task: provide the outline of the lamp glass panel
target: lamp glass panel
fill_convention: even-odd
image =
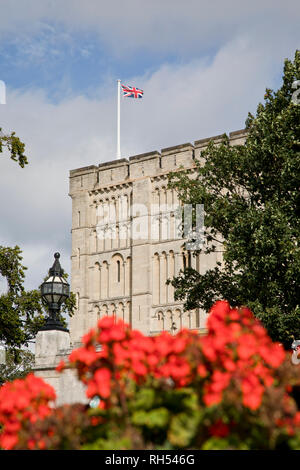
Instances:
[[[45,294],[43,295],[44,299],[48,302],[46,303],[50,303],[54,300],[52,300],[52,295],[50,292],[49,294]]]
[[[53,294],[53,302],[58,303],[60,303],[61,297],[61,295],[59,294]]]
[[[52,291],[52,283],[43,283],[42,288],[43,293],[47,294],[48,293]]]
[[[66,283],[63,287],[63,293],[68,296],[69,292],[69,285],[67,284]]]
[[[53,284],[53,291],[54,293],[58,293],[61,294],[62,292],[63,284],[56,282],[54,283]]]

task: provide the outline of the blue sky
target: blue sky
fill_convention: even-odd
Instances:
[[[96,33],[75,31],[67,35],[63,32],[63,26],[48,22],[40,30],[30,37],[26,36],[20,38],[12,37],[9,33],[0,46],[0,63],[1,77],[11,88],[23,90],[41,88],[45,91],[50,102],[57,103],[71,95],[82,94],[91,97],[95,97],[95,89],[99,97],[104,97],[106,92],[106,85],[109,80],[114,81],[119,75],[125,81],[135,75],[142,75],[153,72],[163,63],[173,64],[185,62],[189,57],[183,57],[174,50],[158,53],[150,50],[146,51],[138,47],[134,53],[115,56]],[[206,55],[212,57],[211,50]]]
[[[23,170],[6,158],[0,157],[0,245],[18,245],[23,249],[24,263],[28,268],[26,283],[27,288],[36,288],[52,262],[53,252],[61,251],[64,268],[70,272],[71,236],[71,201],[68,195],[68,170],[115,159],[116,153],[116,81],[119,77],[126,84],[138,86],[144,90],[144,98],[140,100],[123,100],[121,106],[121,142],[122,158],[243,128],[248,111],[254,112],[267,87],[276,88],[280,86],[284,57],[292,58],[300,43],[300,4],[298,0],[225,1],[177,0],[135,0],[107,2],[98,0],[0,0],[0,79],[6,82],[7,103],[0,106],[0,126],[6,131],[14,130],[26,144],[26,150],[30,164]]]

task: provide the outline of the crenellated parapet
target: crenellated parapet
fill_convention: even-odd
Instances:
[[[160,151],[154,151],[121,159],[76,169],[70,171],[70,197],[75,193],[88,190],[94,191],[104,187],[108,189],[126,181],[130,182],[140,178],[151,177],[158,176],[176,170],[181,166],[185,168],[189,168],[194,166],[194,161],[201,158],[201,153],[208,145],[212,141],[216,144],[221,142],[223,135],[219,135],[194,141],[194,144],[187,143],[163,149]],[[247,135],[247,131],[244,129],[229,133],[230,145],[243,145]]]

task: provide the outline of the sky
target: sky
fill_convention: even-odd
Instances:
[[[117,105],[117,79],[121,79],[122,83],[144,89],[144,98],[137,100],[123,98],[121,104],[121,153],[123,158],[244,128],[248,112],[254,113],[266,87],[276,89],[280,86],[284,59],[292,59],[296,49],[300,49],[300,0],[254,0],[250,2],[233,0],[159,0],[129,0],[125,1],[83,0],[0,0],[0,79],[6,84],[6,104],[0,104],[0,125],[4,132],[14,131],[25,144],[29,165],[22,169],[4,155],[0,155],[0,246],[20,246],[23,252],[23,264],[28,267],[25,282],[26,289],[38,288],[52,263],[54,252],[60,251],[62,267],[70,274],[71,234],[71,200],[68,194],[69,170],[116,159]],[[0,278],[0,290],[4,282]]]

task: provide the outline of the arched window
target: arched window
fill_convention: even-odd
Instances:
[[[94,319],[93,317],[94,322],[95,322],[100,319],[100,310],[99,306],[94,306],[93,312],[94,316]]]
[[[158,253],[155,253],[153,259],[153,304],[155,305],[159,305],[160,293],[160,264],[159,257]]]
[[[101,276],[101,298],[103,299],[107,299],[109,296],[109,267],[107,261],[103,261],[102,263]]]
[[[160,311],[156,313],[156,331],[164,331],[164,315],[162,311]]]
[[[173,279],[175,275],[175,259],[173,250],[171,250],[169,251],[168,262],[168,270],[167,268],[168,274],[168,279]],[[167,303],[173,302],[174,300],[174,288],[172,285],[168,285],[167,288]]]
[[[185,253],[182,254],[183,264],[183,269],[185,270],[187,266],[186,267],[187,262],[186,264],[186,258]]]
[[[114,321],[114,323],[116,323],[117,313],[116,306],[113,302],[113,304],[111,304],[109,308],[110,308],[110,310],[109,315],[113,317]]]
[[[110,279],[110,297],[119,297],[124,295],[125,285],[125,264],[122,256],[118,252],[112,256],[111,262]]]
[[[174,313],[174,320],[179,331],[180,330],[182,329],[182,315],[180,309],[176,309]]]
[[[191,251],[189,251],[188,254],[188,268],[191,268]]]
[[[125,294],[126,296],[131,294],[131,257],[127,257],[125,265]]]
[[[101,308],[100,316],[103,317],[108,315],[108,308],[106,304],[103,304]]]
[[[94,268],[93,275],[94,273],[94,280],[93,297],[95,300],[99,300],[100,299],[102,294],[103,294],[101,291],[101,275],[100,266],[98,262],[96,262]]]
[[[165,319],[165,324],[166,330],[170,331],[172,334],[174,333],[173,314],[171,310],[169,310],[166,312]]]
[[[117,260],[117,280],[118,284],[120,282],[121,274],[120,262],[121,261]]]
[[[123,320],[124,322],[126,321],[125,318],[125,310],[123,302],[119,302],[117,309],[117,318],[119,318]]]

